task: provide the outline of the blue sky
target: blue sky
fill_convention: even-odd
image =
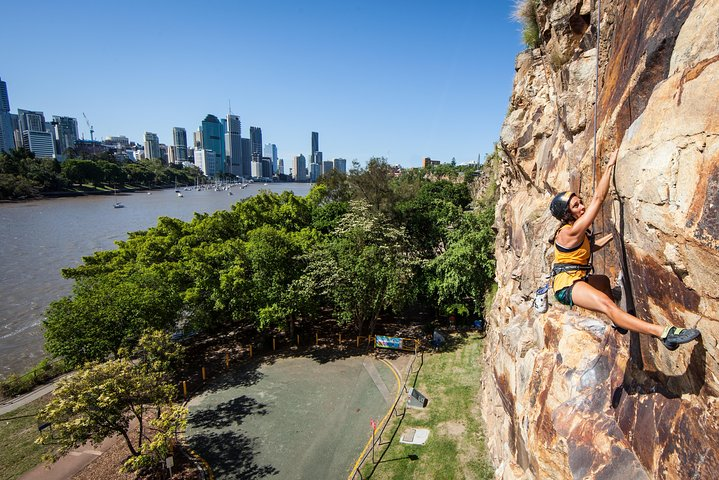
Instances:
[[[515,55],[523,49],[518,25],[511,20],[512,1],[308,1],[199,1],[41,2],[4,2],[0,10],[5,19],[0,30],[0,76],[7,84],[12,109],[42,110],[48,118],[54,115],[76,116],[81,131],[89,138],[83,111],[94,127],[96,136],[123,135],[140,142],[144,131],[157,132],[162,143],[171,144],[172,126],[186,127],[189,139],[207,113],[225,116],[230,100],[233,113],[241,116],[243,137],[249,137],[249,126],[262,127],[264,143],[276,143],[281,159],[310,151],[310,133],[317,130],[325,160],[338,157],[364,162],[373,156],[385,156],[395,165],[418,166],[425,155],[446,162],[455,157],[459,163],[473,161],[491,151],[505,116],[512,87]]]

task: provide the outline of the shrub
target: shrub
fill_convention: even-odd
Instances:
[[[540,45],[539,27],[537,19],[537,0],[518,0],[515,5],[513,16],[517,21],[523,25],[523,29],[522,34],[524,43],[526,44],[528,48],[536,48]]]

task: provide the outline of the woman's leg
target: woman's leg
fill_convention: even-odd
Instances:
[[[616,326],[621,327],[634,332],[660,337],[664,329],[663,327],[643,321],[621,310],[614,302],[611,297],[606,294],[589,283],[583,281],[579,281],[574,284],[572,291],[572,301],[575,305],[605,314]]]

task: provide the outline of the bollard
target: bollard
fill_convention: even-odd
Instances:
[[[183,386],[183,393],[185,400],[187,397],[187,388],[186,381],[184,381],[182,382]]]
[[[206,370],[204,366],[202,368],[202,380],[205,381],[206,379]]]
[[[273,337],[272,344],[273,342],[273,351],[277,350],[276,349],[276,337]]]
[[[356,339],[356,344],[357,348],[359,348],[360,338],[358,335]]]
[[[300,337],[301,336],[297,335],[297,345],[299,348],[300,344]]]
[[[251,343],[249,346],[249,358],[252,358],[253,356],[253,349]]]
[[[226,368],[229,369],[229,354],[227,351],[225,358]]]
[[[342,342],[342,335],[343,334],[339,333],[339,344],[343,343]]]
[[[319,344],[319,336],[317,332],[316,334],[316,346],[320,345]]]

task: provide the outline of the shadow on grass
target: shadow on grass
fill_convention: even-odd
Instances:
[[[271,477],[280,474],[279,470],[271,465],[257,465],[254,459],[255,453],[254,440],[237,432],[204,432],[193,435],[188,440],[191,447],[211,465],[215,478],[230,479],[254,479]]]

